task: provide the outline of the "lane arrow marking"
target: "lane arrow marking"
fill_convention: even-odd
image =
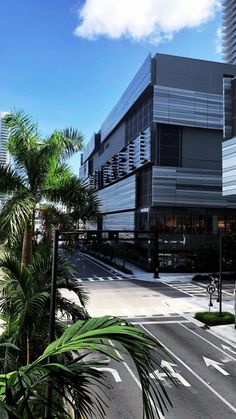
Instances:
[[[222,368],[221,369],[221,365],[223,365],[223,364],[208,358],[203,356],[203,359],[206,364],[207,367],[211,366],[213,367],[221,373],[226,376],[230,374]]]
[[[227,350],[232,353],[236,355],[236,351],[234,351],[228,346],[221,344],[223,345],[221,345],[224,350]]]
[[[175,371],[173,367],[175,367],[178,365],[165,361],[166,360],[162,360],[161,365],[161,367],[167,369],[172,377],[179,380],[185,387],[189,387],[191,386],[184,378],[181,374]]]
[[[122,378],[121,380],[119,373],[114,369],[106,367],[100,367],[102,368],[98,367],[100,368],[94,368],[97,369],[99,371],[109,372],[111,373],[113,377],[116,382],[122,382]]]
[[[149,375],[151,379],[155,379],[156,377],[160,380],[162,381],[165,380],[166,376],[167,378],[167,374],[162,372],[161,374],[158,369],[153,372],[155,373],[150,373]]]

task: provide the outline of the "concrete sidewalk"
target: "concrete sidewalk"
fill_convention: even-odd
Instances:
[[[161,272],[159,275],[160,278],[154,278],[154,274],[151,272],[147,272],[129,262],[125,262],[125,267],[129,269],[133,272],[133,275],[128,275],[127,273],[127,277],[129,277],[140,280],[151,281],[158,281],[158,280],[166,282],[176,282],[174,281],[186,282],[191,281],[193,276],[197,274],[198,273],[171,273],[167,272],[163,273]],[[117,259],[117,262],[121,263],[122,265],[122,261]]]

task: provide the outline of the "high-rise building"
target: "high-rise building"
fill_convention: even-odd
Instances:
[[[4,122],[4,118],[7,113],[8,112],[0,112],[0,164],[3,165],[8,165],[10,162],[10,155],[6,147],[6,143],[8,138],[8,131],[6,126]],[[2,194],[0,194],[0,210],[4,203],[5,203],[6,195]]]
[[[223,55],[224,61],[230,64],[236,64],[236,0],[223,0],[222,5],[222,17],[223,23],[222,34],[222,38]]]
[[[8,137],[8,131],[6,126],[4,122],[4,118],[7,113],[8,112],[0,112],[0,164],[8,165],[10,162],[10,155],[8,151],[7,152],[6,144]]]
[[[80,169],[81,177],[89,180],[97,190],[101,203],[101,228],[112,230],[141,230],[158,229],[159,233],[160,262],[162,267],[187,265],[198,248],[204,244],[210,236],[218,235],[219,220],[226,228],[236,228],[235,200],[227,197],[222,197],[222,144],[223,136],[231,137],[231,78],[236,77],[236,66],[227,64],[160,54],[148,57],[118,102],[102,124],[100,131],[93,136],[83,154],[83,163]],[[139,258],[148,256],[144,248]]]

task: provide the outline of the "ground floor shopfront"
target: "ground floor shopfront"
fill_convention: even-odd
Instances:
[[[128,243],[124,243],[126,250],[126,258],[144,268],[152,271],[152,260],[158,258],[158,262],[160,271],[197,271],[213,269],[217,270],[218,262],[219,230],[220,228],[222,237],[226,236],[228,232],[236,232],[236,209],[214,208],[158,207],[152,207],[144,210],[138,210],[134,211],[134,230],[145,231],[156,231],[158,235],[158,249],[153,249],[153,243],[147,241]],[[230,270],[232,264],[229,259],[226,268]],[[117,219],[122,219],[122,212],[117,214]],[[111,215],[115,218],[115,214]]]

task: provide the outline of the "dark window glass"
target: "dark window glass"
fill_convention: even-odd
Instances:
[[[139,104],[137,108],[131,113],[129,115],[126,119],[126,143],[130,142],[138,136],[140,132],[144,130],[151,124],[152,120],[152,116],[153,110],[152,112],[153,104],[152,95],[151,95],[145,99],[141,104]]]
[[[181,167],[181,153],[182,149],[181,138],[181,127],[177,126],[170,125],[166,125],[162,124],[164,125],[159,125],[159,153],[158,160],[160,166],[168,166]]]

